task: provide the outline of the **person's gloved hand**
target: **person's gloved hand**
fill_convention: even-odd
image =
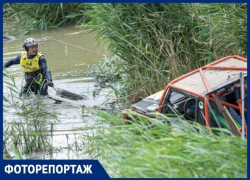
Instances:
[[[46,84],[51,87],[55,86],[54,85],[52,81],[53,80],[49,80]]]

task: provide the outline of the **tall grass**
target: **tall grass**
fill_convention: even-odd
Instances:
[[[3,139],[4,145],[4,158],[16,158],[12,155],[15,154],[17,158],[21,158],[25,155],[30,154],[36,152],[40,152],[44,151],[49,152],[51,151],[51,144],[49,136],[48,124],[57,122],[56,113],[44,110],[45,103],[38,97],[32,97],[37,100],[28,104],[24,98],[19,98],[18,96],[19,92],[15,82],[14,76],[9,75],[6,70],[3,74],[5,79],[4,82],[8,89],[8,97],[3,95],[4,105],[4,112],[12,110],[13,115],[5,116],[3,117],[4,125]]]
[[[97,132],[83,140],[83,144],[78,142],[79,146],[88,147],[88,151],[83,152],[84,155],[88,154],[89,158],[94,158],[99,160],[111,177],[136,178],[214,178],[226,178],[247,177],[247,141],[231,135],[229,131],[225,130],[229,135],[222,135],[222,131],[218,129],[213,129],[213,132],[218,131],[217,135],[208,133],[206,129],[197,124],[181,123],[173,123],[171,125],[162,120],[151,119],[150,124],[146,120],[141,118],[138,122],[133,122],[127,126],[123,124],[124,120],[114,115],[108,114],[104,112],[98,111],[97,114],[100,118],[99,124],[92,128],[92,132]],[[177,122],[176,118],[162,117],[170,122]]]
[[[247,5],[240,3],[220,3],[216,4],[207,4],[191,5],[190,11],[196,14],[196,18],[200,19],[204,22],[203,26],[207,26],[202,31],[193,37],[197,39],[202,43],[209,43],[209,51],[214,54],[214,57],[218,59],[222,55],[231,53],[240,55],[246,57],[247,53],[247,45],[246,47],[247,41]],[[232,49],[231,51],[228,49]]]
[[[183,74],[222,57],[232,54],[236,54],[246,57],[247,53],[246,49],[247,5],[242,3],[199,3],[193,4],[187,3],[179,4],[175,3],[167,4],[162,3],[132,4],[127,3],[89,4],[83,3],[79,4],[75,3],[4,3],[4,15],[5,19],[15,19],[17,29],[13,32],[25,34],[33,30],[46,30],[50,27],[57,27],[65,24],[69,22],[82,27],[86,26],[91,27],[93,31],[98,31],[97,39],[104,40],[108,45],[110,51],[124,61],[127,80],[123,87],[124,90],[121,97],[125,97],[133,103],[143,98],[164,88],[169,81]],[[8,23],[4,23],[4,27],[7,27]]]
[[[169,81],[183,74],[222,57],[232,54],[236,54],[246,56],[246,4],[177,4],[173,3],[169,4],[159,4],[155,3],[147,4],[125,4],[93,4],[91,11],[85,12],[86,19],[91,21],[87,24],[94,31],[98,31],[97,39],[103,40],[107,42],[110,51],[121,58],[126,64],[126,70],[128,78],[126,85],[130,95],[128,98],[133,102],[139,101],[139,99],[163,89]]]
[[[46,30],[51,27],[58,27],[70,23],[76,24],[82,17],[77,16],[76,12],[78,13],[85,8],[87,8],[87,5],[80,8],[82,9],[78,9],[78,4],[74,3],[4,3],[4,12],[3,16],[5,17],[5,22],[4,27],[9,30],[11,34],[26,34],[33,31],[42,30]],[[9,27],[14,25],[15,26],[11,28]],[[11,21],[8,23],[6,22]]]

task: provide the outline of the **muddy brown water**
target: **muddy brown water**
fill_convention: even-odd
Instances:
[[[96,90],[94,79],[94,77],[87,77],[85,72],[89,69],[91,65],[96,64],[103,60],[103,56],[107,54],[105,47],[97,42],[94,38],[95,34],[93,33],[87,35],[87,29],[81,29],[71,26],[57,29],[53,29],[43,33],[36,33],[26,36],[15,37],[16,40],[8,42],[3,42],[3,63],[23,52],[22,44],[26,38],[31,37],[36,38],[39,44],[38,48],[40,52],[44,54],[46,58],[48,66],[52,74],[54,85],[55,87],[67,90],[82,95],[88,96],[89,100],[82,100],[77,102],[90,106],[98,105],[106,100],[106,95],[111,91],[108,89],[104,89],[99,96],[93,98],[93,90]],[[47,153],[43,154],[36,154],[26,158],[51,159],[69,159],[84,158],[84,155],[79,156],[72,151],[69,151],[69,145],[75,141],[79,135],[87,135],[92,133],[89,128],[95,121],[95,117],[89,113],[87,116],[82,116],[82,108],[76,107],[66,103],[57,104],[52,100],[44,98],[45,110],[58,113],[57,117],[60,122],[54,123],[53,128],[53,139],[51,143],[54,149],[54,153],[49,155]],[[7,69],[10,75],[14,75],[17,88],[19,92],[23,82],[23,69],[18,65],[13,65]],[[16,116],[16,110],[12,107],[8,107],[4,106],[4,116],[3,120],[5,129],[9,123],[15,122],[20,120],[20,116]],[[6,98],[12,98],[7,84],[3,83],[3,93]],[[55,94],[55,89],[49,88],[48,93],[52,95]],[[47,129],[50,129],[50,123],[47,124]],[[10,82],[9,79],[4,78],[4,81]],[[27,100],[29,104],[31,100]],[[5,101],[3,105],[7,105]],[[49,118],[47,122],[51,122]]]

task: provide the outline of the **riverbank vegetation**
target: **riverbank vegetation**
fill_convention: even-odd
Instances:
[[[72,3],[48,4],[44,3],[38,4],[23,4],[4,4],[4,28],[11,29],[8,34],[13,35],[17,33],[25,34],[37,30],[45,31],[51,27],[59,27],[68,23],[72,23],[81,28],[88,28],[92,31],[98,31],[97,39],[108,44],[109,50],[115,58],[107,59],[99,65],[99,77],[100,81],[107,79],[119,78],[120,84],[119,88],[113,88],[118,100],[130,104],[161,90],[172,80],[181,75],[206,64],[231,54],[247,57],[247,4],[237,3],[213,3],[209,4],[203,3],[192,4],[188,3],[181,4],[159,4],[155,3],[139,4],[120,3],[112,4],[80,4]],[[154,126],[148,127],[141,118],[141,123],[135,123],[125,126],[119,115],[96,111],[96,115],[101,119],[100,123],[93,127],[93,136],[83,137],[82,142],[78,138],[77,142],[78,146],[88,147],[88,151],[83,151],[82,154],[99,159],[112,177],[224,177],[246,177],[247,167],[247,145],[245,140],[230,135],[220,135],[208,134],[204,128],[198,125],[191,125],[202,131],[197,132],[190,128],[176,128],[158,120],[152,120]],[[11,22],[15,21],[15,27]]]
[[[39,152],[45,152],[51,154],[53,151],[52,146],[53,124],[59,121],[55,112],[50,112],[44,109],[45,105],[43,101],[34,95],[34,99],[28,103],[27,102],[26,98],[20,98],[18,90],[19,89],[16,85],[15,81],[14,76],[9,74],[5,68],[3,75],[5,79],[4,83],[6,83],[8,89],[8,93],[3,95],[3,99],[4,103],[3,108],[3,113],[8,110],[12,109],[13,115],[9,118],[3,118],[4,127],[3,138],[3,157],[6,159],[11,159],[15,158],[22,159],[25,157],[26,159],[33,158],[34,153]]]
[[[153,4],[96,4],[92,6],[92,10],[86,12],[86,16],[91,20],[87,25],[98,31],[97,38],[106,41],[109,45],[109,50],[126,62],[126,72],[129,80],[126,84],[129,94],[128,98],[131,102],[135,102],[144,97],[163,89],[168,82],[181,75],[208,63],[231,54],[237,54],[242,56],[246,56],[246,5],[240,4]]]
[[[25,34],[29,33],[33,31],[45,31],[49,28],[53,28],[61,26],[80,22],[83,17],[78,17],[76,13],[78,13],[87,9],[89,5],[87,4],[80,5],[76,3],[19,3],[5,3],[3,12],[4,22],[4,30],[7,29],[12,35],[17,34]]]
[[[162,120],[151,119],[150,123],[141,117],[139,122],[133,121],[130,125],[124,126],[124,119],[105,112],[98,111],[97,114],[100,118],[96,126],[92,126],[92,132],[97,132],[92,136],[88,137],[78,141],[78,145],[88,147],[88,151],[82,152],[85,156],[87,152],[90,158],[97,158],[107,171],[112,178],[118,177],[129,178],[167,178],[188,178],[192,177],[201,178],[213,178],[246,177],[247,153],[247,141],[234,136],[230,132],[226,130],[217,129],[217,135],[213,134],[209,134],[207,130],[199,124],[185,123],[177,123],[176,118],[165,116],[161,118],[175,123],[170,125]]]
[[[69,23],[73,23],[80,27],[88,27],[99,33],[96,38],[107,43],[109,47],[109,51],[122,59],[125,64],[126,68],[127,81],[122,88],[127,90],[120,96],[131,102],[135,102],[142,98],[158,91],[164,88],[168,82],[181,75],[208,63],[231,54],[234,54],[246,57],[247,53],[246,47],[247,41],[247,5],[240,3],[212,3],[208,4],[204,3],[199,4],[181,3],[177,4],[173,3],[169,4],[162,3],[132,4],[128,3],[86,4],[69,3],[49,4],[44,3],[38,4],[21,3],[17,4],[4,5],[4,15],[5,19],[14,18],[18,27],[25,33],[34,30],[45,30],[49,27],[57,27]],[[38,11],[33,12],[34,5]]]

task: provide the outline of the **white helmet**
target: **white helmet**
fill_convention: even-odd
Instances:
[[[28,38],[24,41],[23,46],[26,51],[28,51],[28,47],[30,47],[36,45],[38,46],[38,41],[37,43],[36,39],[32,38]]]

